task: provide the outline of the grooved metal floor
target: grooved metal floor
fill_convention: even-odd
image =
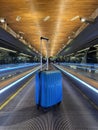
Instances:
[[[1,111],[0,112],[0,130],[98,130],[98,110],[97,110],[82,96],[71,82],[72,81],[68,80],[63,74],[63,102],[59,105],[61,106],[56,106],[50,109],[46,112],[44,112],[41,110],[37,110],[36,107],[34,100],[34,90],[35,82],[34,77],[32,80],[24,90],[18,94],[18,96],[13,100]]]

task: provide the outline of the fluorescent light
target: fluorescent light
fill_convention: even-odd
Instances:
[[[84,49],[77,52],[80,52],[85,51],[89,49],[90,48],[86,48]]]
[[[32,56],[22,53],[19,54],[21,55],[29,57],[33,57]]]
[[[45,22],[49,20],[50,18],[50,16],[46,16],[43,20]]]
[[[65,56],[70,56],[74,54],[75,53],[72,53]]]
[[[94,47],[98,47],[98,45],[94,45]]]
[[[1,50],[3,50],[16,53],[17,52],[6,48],[0,47]]]
[[[19,31],[19,34],[23,34],[24,35],[26,33]]]
[[[79,16],[76,16],[74,17],[69,21],[73,21],[79,18]]]

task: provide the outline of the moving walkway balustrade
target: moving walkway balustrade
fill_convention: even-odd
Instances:
[[[81,74],[90,78],[98,81],[98,46],[92,46],[88,48],[87,48],[84,50],[77,53],[73,55],[71,55],[65,59],[67,59],[70,61],[66,61],[62,63],[59,64],[62,65],[68,69],[70,69]]]

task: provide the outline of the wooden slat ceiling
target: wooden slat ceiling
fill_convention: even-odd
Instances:
[[[82,24],[79,19],[72,21],[70,20],[76,16],[87,17],[89,17],[94,11],[98,6],[98,0],[0,0],[0,17],[4,17],[11,28],[16,32],[23,32],[24,34],[24,38],[29,42],[38,50],[40,50],[40,46],[39,42],[40,36],[44,36],[50,39],[49,48],[49,55],[51,56],[56,55],[59,50],[66,44],[68,40],[68,36],[69,36],[79,28]],[[16,21],[16,17],[20,15],[21,19],[20,21]],[[46,52],[45,45],[44,46],[43,53],[45,56]],[[45,18],[47,18],[49,19],[45,21]]]

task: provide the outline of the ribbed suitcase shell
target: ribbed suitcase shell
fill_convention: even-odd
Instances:
[[[41,106],[44,107],[49,107],[54,105],[62,101],[62,76],[60,71],[43,71],[36,74],[36,83],[35,94],[36,104]]]

